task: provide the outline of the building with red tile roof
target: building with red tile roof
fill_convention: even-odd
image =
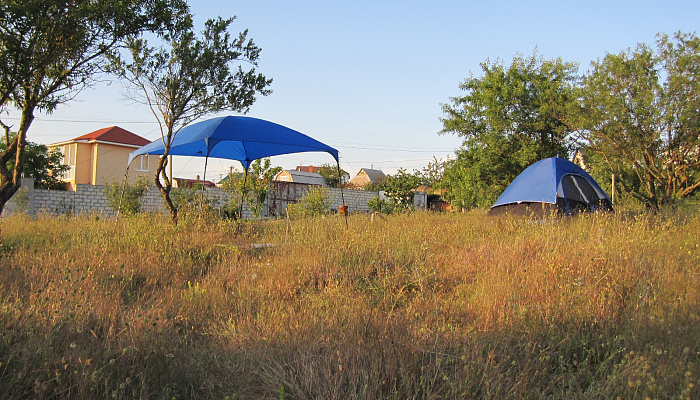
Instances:
[[[127,172],[127,162],[129,153],[149,143],[149,140],[117,126],[113,126],[89,133],[70,140],[48,145],[50,150],[59,150],[63,156],[62,162],[70,167],[63,180],[67,182],[69,190],[75,190],[77,184],[105,185],[111,183],[115,180],[121,181]],[[134,159],[129,167],[128,180],[133,183],[139,176],[143,176],[150,181],[155,174],[158,160],[158,156],[149,156],[145,155]]]
[[[151,142],[150,141],[131,132],[117,126],[114,126],[105,128],[83,135],[71,140],[77,142],[83,141],[92,142],[98,142],[120,144],[130,146],[135,146],[139,148]]]

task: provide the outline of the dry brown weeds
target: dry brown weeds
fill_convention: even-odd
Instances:
[[[700,354],[700,217],[696,215],[587,216],[545,222],[485,217],[481,211],[464,214],[409,214],[371,220],[369,216],[352,216],[348,229],[340,218],[238,223],[199,219],[176,226],[157,216],[141,216],[117,221],[92,218],[15,217],[1,220],[0,297],[0,398],[283,398],[288,399],[473,398],[697,398]]]

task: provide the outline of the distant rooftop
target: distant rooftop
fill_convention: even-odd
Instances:
[[[151,142],[149,140],[117,126],[113,126],[111,127],[105,128],[83,135],[71,140],[74,141],[86,141],[90,142],[97,141],[122,144],[141,147]]]
[[[326,186],[325,179],[320,174],[316,173],[299,171],[295,170],[282,170],[275,176],[274,180],[279,181],[300,183],[311,184]]]

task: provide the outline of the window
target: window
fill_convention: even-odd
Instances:
[[[76,162],[76,144],[69,144],[59,148],[63,156],[61,162],[63,164],[71,166],[75,166]]]
[[[137,165],[136,171],[143,172],[148,172],[150,164],[149,163],[150,159],[148,155],[142,155],[138,157],[139,161]]]
[[[64,175],[64,179],[71,179],[75,178],[76,152],[77,144],[67,144],[57,149],[62,153],[61,163],[70,167],[68,171]]]

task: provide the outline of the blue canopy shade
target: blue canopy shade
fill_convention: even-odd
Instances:
[[[169,154],[176,155],[202,157],[211,157],[236,160],[240,161],[246,170],[254,160],[277,155],[302,152],[326,152],[331,154],[338,163],[339,157],[337,150],[297,131],[275,123],[251,117],[239,116],[225,116],[211,119],[186,126],[174,135]],[[127,166],[136,157],[142,155],[163,155],[165,148],[162,139],[158,139],[130,153]]]
[[[492,208],[509,204],[526,202],[531,203],[544,203],[557,204],[557,199],[571,199],[592,204],[601,200],[609,202],[609,198],[594,179],[585,171],[577,165],[565,159],[554,157],[539,161],[525,169],[521,174],[517,176],[498,199]]]

